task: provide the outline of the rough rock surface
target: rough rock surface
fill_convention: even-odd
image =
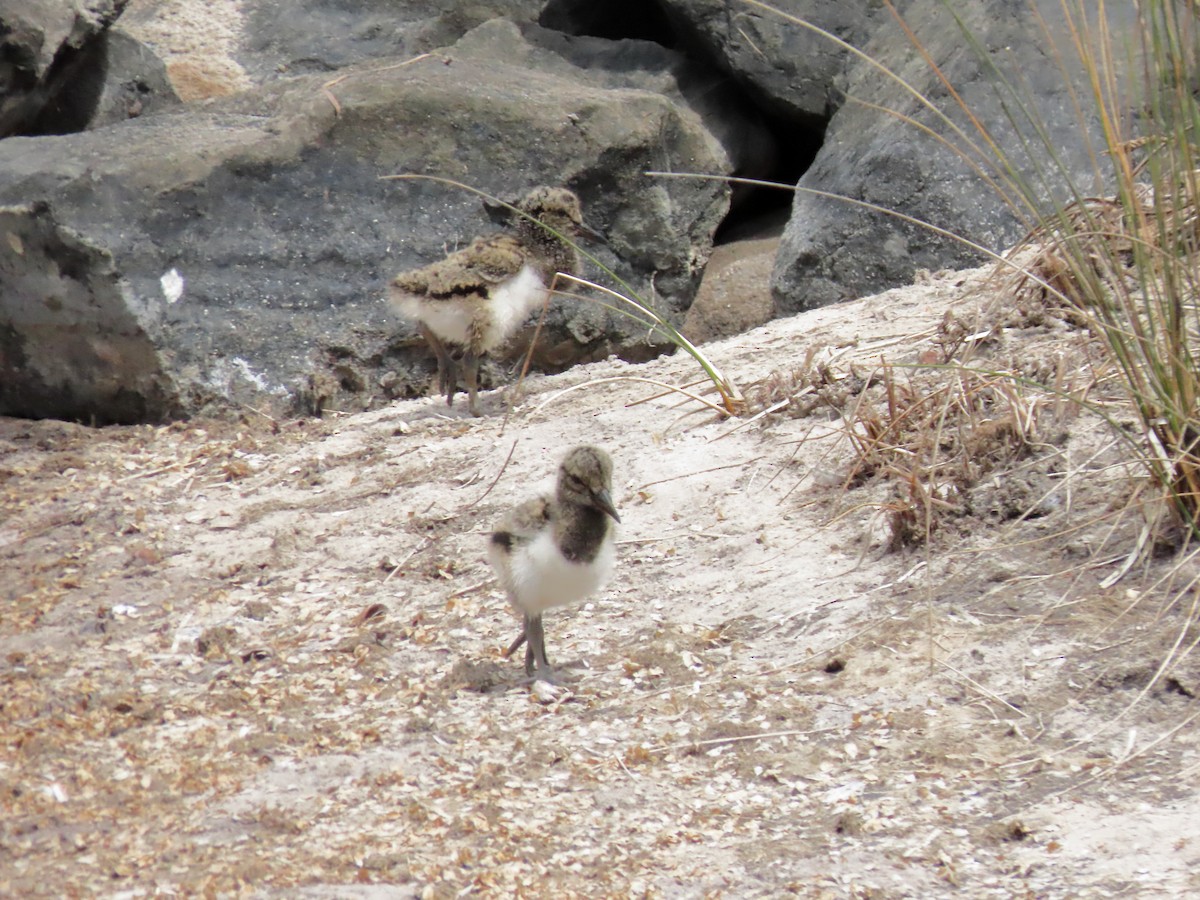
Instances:
[[[46,203],[37,203],[0,208],[0,228],[4,241],[0,274],[10,304],[9,323],[0,327],[0,407],[22,416],[75,418],[103,422],[165,418],[180,412],[176,391],[152,338],[154,317],[149,304],[140,304],[117,269],[110,251],[56,220]]]
[[[573,78],[451,51],[421,59],[356,67],[331,81],[320,75],[284,80],[224,101],[56,139],[13,138],[0,145],[0,204],[11,206],[0,261],[8,305],[6,368],[15,375],[0,387],[0,408],[29,416],[51,407],[58,414],[116,422],[194,412],[214,401],[268,408],[378,402],[422,388],[426,375],[410,368],[424,353],[419,341],[391,340],[398,326],[380,300],[390,273],[429,261],[488,225],[475,196],[431,182],[381,182],[380,175],[413,171],[460,179],[508,196],[538,182],[565,182],[582,194],[590,221],[608,237],[596,254],[635,283],[649,285],[667,310],[690,301],[711,237],[726,210],[727,189],[712,182],[647,183],[643,171],[672,160],[682,169],[725,170],[723,150],[694,113],[655,92],[595,85],[581,71]],[[59,283],[112,282],[114,289],[91,297],[98,323],[157,350],[155,391],[133,398],[147,373],[123,380],[124,356],[65,352],[76,325],[75,305],[43,293],[45,278],[15,246],[45,248],[48,233],[85,244],[97,266],[58,270]],[[645,328],[576,303],[569,315],[552,320],[542,364],[552,367],[626,348],[645,357]],[[50,357],[60,361],[52,373],[24,368],[20,361]],[[85,377],[93,384],[85,405],[76,381]]]
[[[681,330],[693,343],[702,343],[733,336],[765,323],[773,317],[772,300],[769,289],[769,279],[779,244],[778,238],[759,239],[729,242],[715,248],[710,258],[695,299],[685,317]]]
[[[540,0],[481,0],[467,4],[451,0],[369,0],[352,4],[331,0],[131,0],[122,22],[136,37],[152,45],[164,59],[178,91],[187,101],[222,96],[284,77],[334,71],[373,59],[401,58],[447,46],[478,25],[499,16],[523,25],[535,21],[543,4]]]
[[[714,59],[738,81],[749,88],[764,105],[778,115],[815,120],[826,120],[837,101],[836,87],[845,70],[848,53],[833,42],[782,17],[748,5],[717,0],[661,0],[683,40]],[[774,4],[779,10],[801,18],[857,47],[866,41],[883,12],[878,0],[867,3],[846,3],[839,0],[796,0]]]
[[[1101,135],[1097,121],[1081,123],[1069,92],[1080,89],[1078,65],[1071,66],[1071,39],[1059,14],[1047,8],[1044,19],[1062,58],[1049,51],[1043,30],[1026,6],[979,0],[955,6],[955,13],[1021,87],[1046,125],[1049,142],[1060,155],[1053,162],[1029,129],[1018,139],[992,79],[943,4],[936,0],[916,0],[905,7],[905,19],[981,124],[998,140],[1006,156],[1039,193],[1067,195],[1065,171],[1085,192],[1104,189],[1094,181],[1093,141]],[[824,144],[799,186],[863,201],[928,222],[999,252],[1024,234],[1032,223],[1018,221],[998,192],[983,182],[957,152],[897,116],[854,102],[844,102],[830,120]],[[778,315],[823,305],[911,281],[918,270],[979,261],[980,255],[962,244],[900,219],[825,197],[798,192],[771,283]],[[895,23],[880,21],[864,52],[898,74],[931,100],[978,143],[978,135]],[[846,94],[909,117],[943,137],[951,134],[950,126],[920,105],[905,88],[863,61],[848,66]],[[1113,34],[1114,47],[1123,47],[1134,32]],[[1123,12],[1110,10],[1110,21],[1119,26]],[[1022,153],[1021,141],[1029,139],[1035,153]],[[1060,60],[1067,65],[1070,78],[1060,70]]]
[[[93,128],[156,112],[178,104],[180,100],[171,83],[163,61],[146,45],[117,26],[106,31],[103,45],[106,60],[103,86],[93,115],[88,125]]]
[[[972,174],[964,160],[913,125],[879,109],[893,109],[943,137],[951,132],[947,124],[918,104],[907,90],[823,34],[754,5],[703,0],[663,0],[678,41],[696,55],[712,59],[777,121],[824,132],[815,160],[805,171],[800,186],[873,204],[929,222],[999,251],[1027,231],[1027,223],[1017,222],[1004,199]],[[1025,157],[991,80],[955,19],[956,15],[1022,89],[1047,125],[1050,145],[1061,152],[1061,166],[1085,190],[1104,188],[1092,180],[1094,162],[1086,140],[1099,137],[1097,122],[1081,123],[1068,92],[1081,89],[1079,65],[1057,1],[1036,3],[1051,40],[1031,13],[1030,5],[984,0],[948,5],[938,0],[902,0],[894,5],[973,112],[1028,179],[1048,175],[1042,194],[1064,193],[1065,176],[1044,158]],[[798,193],[771,286],[778,316],[851,298],[912,280],[918,270],[979,261],[979,254],[929,230],[823,196]],[[904,78],[969,132],[972,128],[891,13],[881,2],[850,4],[821,0],[782,0],[771,5],[845,41]],[[1117,49],[1139,46],[1128,9],[1105,8]],[[812,148],[791,146],[804,168]]]
[[[388,314],[380,298],[392,271],[426,263],[490,226],[472,195],[443,185],[379,181],[378,176],[407,171],[454,178],[507,198],[545,180],[573,186],[608,243],[586,249],[676,322],[691,304],[714,240],[727,241],[769,210],[753,188],[677,178],[647,178],[645,171],[776,179],[868,202],[928,221],[999,249],[1025,229],[956,155],[916,128],[853,98],[896,110],[941,134],[946,127],[876,69],[820,34],[750,3],[685,0],[597,5],[579,0],[485,0],[475,3],[370,0],[350,10],[340,0],[41,0],[0,5],[0,22],[37,21],[7,33],[9,86],[0,103],[0,134],[41,134],[91,126],[93,133],[0,142],[0,199],[7,231],[0,243],[1,412],[119,421],[167,417],[241,403],[264,409],[363,408],[423,390],[430,370],[422,343]],[[971,251],[922,228],[828,198],[798,192],[774,267],[771,292],[776,316],[860,295],[975,257]],[[1073,177],[1084,177],[1091,162],[1066,83],[1028,11],[997,0],[973,0],[954,9],[1004,64],[1018,67]],[[779,7],[863,49],[948,109],[952,103],[884,5],[792,0]],[[547,371],[616,352],[633,361],[661,352],[666,344],[597,304],[556,303],[534,350],[534,363]],[[896,5],[983,123],[1003,137],[1009,125],[978,60],[938,0],[907,0]],[[532,322],[483,378],[494,383],[533,340]],[[762,309],[731,294],[721,307],[737,313],[718,329],[761,320]],[[1051,0],[1043,0],[1059,48],[1068,44]],[[1043,162],[1014,156],[1027,173]],[[158,116],[179,95],[188,105]]]

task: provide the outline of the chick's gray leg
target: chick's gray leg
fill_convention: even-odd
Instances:
[[[478,408],[477,402],[479,358],[477,354],[469,349],[464,353],[462,360],[463,377],[467,388],[469,410],[472,415],[477,417],[482,415]]]
[[[456,365],[439,337],[422,322],[418,328],[437,359],[437,374],[439,391],[447,396],[447,405],[452,405],[454,394],[457,388],[457,376]]]
[[[538,679],[554,682],[554,673],[546,655],[544,629],[541,615],[532,616],[527,620],[526,631],[528,643],[526,658],[526,668],[528,674],[533,675],[535,668]]]
[[[525,670],[527,675],[534,676],[536,668],[534,649],[534,635],[535,631],[534,620],[535,617],[525,614],[525,625],[523,633],[527,640],[525,652]],[[538,620],[540,625],[540,616]]]
[[[510,658],[515,651],[526,641],[526,634],[523,626],[522,630],[519,634],[510,644],[506,650],[502,654],[505,659]]]

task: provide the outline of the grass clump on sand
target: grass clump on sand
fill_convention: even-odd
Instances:
[[[948,1],[942,5],[990,78],[998,105],[1007,118],[1004,138],[991,132],[891,3],[884,1],[932,73],[937,95],[949,98],[945,110],[896,73],[822,29],[757,0],[745,2],[826,37],[903,86],[917,101],[920,117],[936,119],[936,129],[905,113],[887,111],[939,141],[975,172],[1029,230],[1019,247],[1004,255],[928,223],[919,223],[988,254],[1016,276],[1008,283],[1018,304],[1035,300],[1099,337],[1114,383],[1137,418],[1137,431],[1116,427],[1186,533],[1200,538],[1200,317],[1197,310],[1197,265],[1200,259],[1200,115],[1192,89],[1199,75],[1200,30],[1195,12],[1169,0],[1147,0],[1134,8],[1136,27],[1121,33],[1141,35],[1134,47],[1119,43],[1105,5],[1077,0],[1060,0],[1055,29],[1032,2],[1027,13],[1040,28],[1048,59],[1056,59],[1083,132],[1098,132],[1092,172],[1082,175],[1066,163],[1021,73],[1005,69],[1005,54],[990,51]],[[852,438],[863,468],[886,442],[871,432],[872,421],[859,415]],[[883,419],[896,416],[898,395],[890,392]],[[1108,184],[1110,197],[1092,197],[1090,185]],[[938,496],[937,486],[925,483],[918,493]],[[886,209],[871,208],[913,222],[917,220]],[[1012,385],[1027,391],[1031,384],[1017,379]],[[905,469],[901,480],[912,481],[912,469]],[[1105,413],[1115,426],[1123,416]],[[943,415],[929,421],[951,424]]]

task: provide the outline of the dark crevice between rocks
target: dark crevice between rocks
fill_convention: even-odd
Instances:
[[[539,25],[572,35],[598,37],[613,40],[634,39],[651,41],[672,49],[677,49],[677,36],[668,16],[657,3],[644,0],[610,0],[598,3],[593,0],[549,0],[539,19]]]
[[[617,40],[628,39],[652,41],[684,55],[705,69],[724,72],[745,102],[745,107],[756,111],[774,146],[756,149],[753,166],[735,171],[736,176],[790,185],[796,184],[815,158],[823,142],[829,117],[806,117],[784,114],[751,84],[729,72],[697,35],[688,34],[659,3],[649,0],[611,0],[602,4],[591,0],[549,0],[539,19],[539,25],[569,34]],[[793,192],[776,188],[735,186],[731,208],[715,234],[714,243],[719,244],[745,239],[778,235],[786,224],[792,206]]]
[[[0,116],[0,136],[41,136],[70,134],[86,129],[96,114],[104,88],[108,64],[108,43],[106,32],[77,47],[62,45],[39,85],[30,73],[32,61],[9,57],[0,61],[6,71],[12,97],[18,98],[11,104],[6,104]]]
[[[714,236],[715,245],[741,240],[780,235],[790,216],[794,192],[779,188],[745,186],[735,196],[731,208]],[[763,115],[764,124],[774,140],[777,150],[774,161],[767,172],[746,177],[794,186],[812,163],[824,139],[826,122],[812,123],[797,123],[783,118]]]

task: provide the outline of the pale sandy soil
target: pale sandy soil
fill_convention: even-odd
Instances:
[[[843,414],[861,408],[852,394],[800,417],[781,411],[742,427],[667,395],[633,377],[680,384],[697,376],[686,357],[634,367],[614,360],[535,380],[504,428],[501,395],[484,395],[491,416],[475,421],[431,398],[321,421],[216,423],[94,430],[60,423],[0,422],[0,896],[460,897],[465,896],[1146,897],[1200,892],[1200,775],[1194,652],[1154,679],[1161,662],[1196,640],[1189,592],[1171,604],[1197,568],[1165,552],[1113,581],[1142,528],[1137,514],[1114,515],[1132,494],[1122,448],[1094,419],[1031,393],[1038,436],[1028,456],[982,477],[968,509],[944,516],[931,544],[890,551],[887,505],[898,496],[881,473],[843,490],[851,462]],[[881,359],[912,363],[930,351],[947,308],[971,326],[988,367],[1070,371],[1066,386],[1102,400],[1083,335],[1055,321],[973,310],[987,293],[978,274],[937,276],[925,284],[779,322],[707,349],[741,386],[796,368],[815,345],[837,375],[868,378]],[[617,577],[592,603],[547,617],[548,651],[565,670],[570,693],[551,699],[522,684],[520,663],[500,656],[518,626],[484,564],[485,532],[502,510],[549,480],[563,451],[582,440],[605,446],[616,460],[615,496],[624,520]]]

